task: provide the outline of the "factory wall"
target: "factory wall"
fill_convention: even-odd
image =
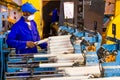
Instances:
[[[86,28],[92,30],[90,29],[94,30],[94,21],[97,21],[98,22],[98,26],[97,31],[99,31],[101,34],[103,26],[104,10],[105,4],[103,0],[91,0],[91,1],[90,3],[86,3],[90,1],[90,0],[86,0],[85,0],[84,11],[84,25]]]
[[[64,22],[68,22],[74,24],[78,25],[77,24],[77,16],[74,16],[74,19],[66,19],[68,20],[64,19],[64,2],[74,2],[74,4],[78,4],[77,3],[78,0],[61,0],[60,7],[60,12],[59,25],[64,25]],[[74,15],[77,15],[77,5],[74,5]]]
[[[91,30],[94,30],[94,21],[97,21],[98,22],[98,26],[97,31],[99,31],[101,34],[103,26],[104,11],[105,4],[103,0],[84,0],[84,9],[83,7],[84,14],[83,12],[84,20],[84,27]],[[78,3],[76,2],[79,0],[64,0],[66,1],[62,0],[61,0],[60,9],[60,17],[59,22],[60,24],[58,25],[63,25],[63,24],[66,20],[68,22],[76,25],[77,24],[77,20],[79,20],[79,18],[77,18],[77,13],[78,15],[77,8]],[[75,2],[73,3],[77,5],[74,5],[74,16],[75,14],[74,19],[69,19],[65,20],[64,18],[63,3],[64,2],[68,1]]]
[[[19,20],[22,14],[21,12],[15,9],[11,9],[11,11],[10,9],[8,14],[10,19],[17,21]]]

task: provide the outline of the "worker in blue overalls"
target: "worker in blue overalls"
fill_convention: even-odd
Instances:
[[[21,9],[23,13],[23,15],[18,22],[17,22],[13,25],[9,34],[8,35],[7,41],[6,41],[8,45],[9,46],[13,48],[16,48],[16,53],[18,54],[33,53],[37,53],[38,51],[37,52],[37,47],[35,43],[35,42],[40,40],[40,38],[37,28],[37,26],[34,20],[34,14],[37,10],[38,11],[33,5],[27,2],[28,3],[23,4],[21,7]],[[39,45],[41,46],[40,47],[43,49],[45,49],[47,47],[47,43],[43,43]]]

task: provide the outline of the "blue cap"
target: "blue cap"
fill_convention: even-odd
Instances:
[[[27,2],[28,3],[26,3],[21,6],[22,12],[28,12],[32,14],[33,14],[37,11],[38,11],[32,4]]]

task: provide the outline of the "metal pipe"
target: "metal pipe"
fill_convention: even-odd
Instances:
[[[55,40],[58,39],[56,40],[66,39],[70,39],[70,36],[72,35],[65,35],[63,36],[64,35],[60,36],[49,37],[49,40]]]
[[[24,64],[20,65],[22,64],[16,64],[18,65],[14,64],[8,65],[8,67],[24,67],[27,68],[25,67],[30,68],[38,68],[38,67],[42,68],[43,66],[43,68],[50,67],[68,67],[73,66],[74,63],[73,62],[69,62],[67,63],[45,63],[39,64],[41,63],[31,64]]]
[[[69,54],[30,54],[30,55],[27,55],[29,58],[43,58],[43,57],[48,57],[49,58],[49,57],[55,57],[59,59],[65,58],[64,59],[71,59],[71,58],[78,59],[79,58],[79,59],[83,59],[83,57],[82,54],[73,54],[73,53],[69,53]],[[20,54],[18,57],[14,57],[14,58],[19,58],[20,55],[20,58],[24,58],[26,55],[23,55],[21,56]],[[10,58],[13,58],[13,57],[10,57]]]
[[[66,67],[73,66],[74,63],[72,62],[68,62],[70,63],[50,63],[44,64],[46,63],[40,64],[39,63],[39,67],[45,67],[43,68],[48,67]]]
[[[71,67],[59,68],[57,69],[63,70],[65,74],[69,75],[70,76],[81,76],[90,75],[94,75],[96,77],[100,77],[101,75],[101,70],[99,66],[100,65],[95,65],[97,66],[91,66],[77,67]]]
[[[11,79],[18,78],[16,79],[21,78],[29,78],[38,77],[42,77],[40,78],[45,77],[52,77],[56,76],[60,77],[64,75],[62,74],[54,74],[44,75],[38,74],[40,75],[32,75],[34,76],[29,75],[19,76],[6,76],[6,79]]]
[[[32,71],[26,71],[24,72],[6,72],[6,76],[19,74],[30,74],[31,72]],[[56,70],[50,70],[46,71],[36,71],[32,73],[36,74],[47,73],[54,73],[58,71]]]
[[[42,78],[39,80],[78,80],[87,79],[89,77],[87,76],[78,76],[80,77],[76,76],[72,76],[74,77],[58,77],[46,78]]]

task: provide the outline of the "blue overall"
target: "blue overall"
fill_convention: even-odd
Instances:
[[[55,23],[53,22],[58,22],[59,18],[58,14],[58,10],[56,9],[55,8],[52,12],[52,22]]]
[[[31,41],[36,42],[34,41],[39,41],[40,39],[39,32],[38,34],[36,23],[32,20],[31,22],[30,20],[31,26],[31,31],[28,26],[28,25],[25,21],[24,17],[21,17],[19,21],[14,24],[11,29],[11,31],[8,35],[7,41],[6,41],[8,45],[9,46],[13,48],[16,48],[16,54],[20,54],[31,53],[37,53],[38,51],[37,52],[37,47],[36,46],[32,48],[26,48],[26,43],[27,41]],[[43,49],[47,47],[47,43],[42,43],[44,44],[40,44],[40,47]]]

